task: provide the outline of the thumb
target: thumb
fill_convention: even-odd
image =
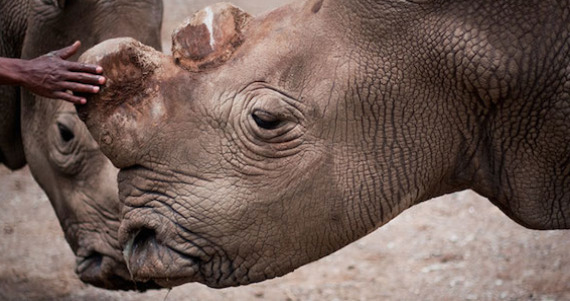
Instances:
[[[78,50],[81,45],[80,41],[76,41],[71,45],[69,46],[56,51],[56,55],[63,59],[67,59],[75,54]]]

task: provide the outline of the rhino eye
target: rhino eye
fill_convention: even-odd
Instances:
[[[57,123],[58,128],[61,139],[65,142],[67,142],[71,141],[75,137],[73,132],[67,127],[64,125],[60,123]]]
[[[259,127],[267,130],[271,130],[279,128],[282,124],[282,120],[281,120],[275,116],[267,112],[259,110],[256,111],[252,113],[252,117],[255,122]]]

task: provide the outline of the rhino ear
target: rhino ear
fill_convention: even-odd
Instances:
[[[192,17],[186,20],[179,28],[175,30],[172,37],[173,43],[172,48],[172,52],[177,64],[187,70],[196,72],[201,71],[219,66],[227,61],[235,51],[244,41],[242,30],[251,18],[251,16],[239,8],[227,3],[220,3],[208,7],[198,12]]]

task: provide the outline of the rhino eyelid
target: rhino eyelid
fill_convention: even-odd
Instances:
[[[281,119],[274,115],[262,110],[255,110],[251,115],[256,124],[261,128],[268,130],[273,130],[278,128],[282,126],[283,123]]]
[[[64,142],[68,142],[72,140],[75,136],[73,132],[66,126],[61,123],[58,122],[57,125],[59,132],[60,136]]]

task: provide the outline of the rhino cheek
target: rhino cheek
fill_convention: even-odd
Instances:
[[[177,183],[165,183],[161,179],[181,179],[180,175],[169,175],[170,171],[159,169],[155,173],[145,170],[135,177],[136,170],[130,169],[121,173],[121,198],[127,205],[120,232],[126,260],[130,261],[134,253],[135,262],[130,266],[136,280],[145,280],[152,276],[158,279],[170,278],[172,286],[177,281],[198,281],[213,287],[223,287],[260,281],[288,273],[299,266],[328,254],[353,240],[355,236],[342,230],[348,228],[348,218],[334,212],[339,209],[326,204],[339,204],[337,189],[321,189],[311,192],[312,187],[336,187],[331,184],[332,178],[327,176],[315,177],[316,174],[324,175],[331,174],[329,164],[318,165],[313,163],[311,172],[305,173],[296,179],[292,175],[285,175],[274,184],[252,190],[223,179],[217,179],[212,182],[199,182],[188,183],[192,190]],[[151,254],[172,254],[166,249],[175,249],[194,261],[198,266],[176,256],[164,255],[159,258]],[[152,241],[137,236],[141,229],[152,229]],[[161,194],[177,195],[176,200],[160,197]],[[149,243],[139,244],[137,249],[135,240]],[[153,184],[152,178],[162,184]],[[137,261],[146,263],[143,267]]]

